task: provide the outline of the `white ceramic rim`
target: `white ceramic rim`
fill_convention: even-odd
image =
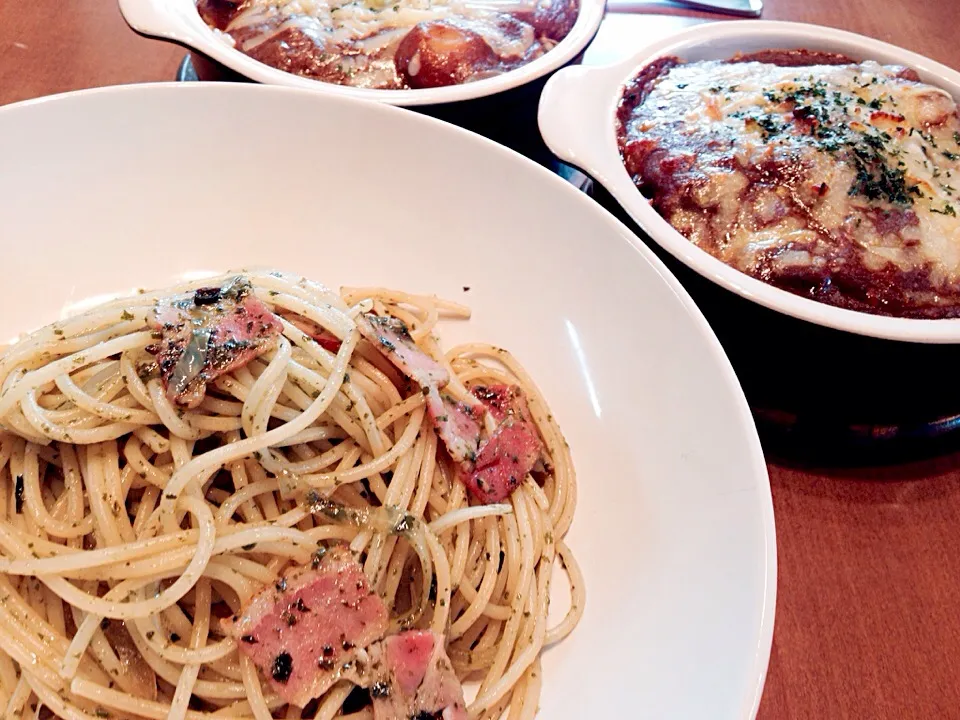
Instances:
[[[501,75],[463,84],[437,88],[402,90],[384,90],[348,87],[303,77],[277,69],[260,62],[232,47],[202,20],[196,8],[196,0],[119,0],[120,11],[129,27],[141,34],[178,43],[203,54],[242,75],[257,82],[311,90],[328,94],[371,100],[398,106],[431,105],[464,101],[496,94],[524,85],[552,72],[573,60],[592,40],[604,15],[606,0],[581,0],[576,22],[568,35],[549,52],[527,64]]]
[[[960,99],[960,72],[916,53],[865,36],[811,24],[765,21],[741,21],[698,25],[664,37],[621,62],[603,67],[578,66],[561,70],[549,80],[542,95],[539,110],[539,126],[547,146],[562,159],[584,170],[603,184],[651,239],[694,271],[742,297],[789,316],[834,329],[882,339],[922,343],[960,343],[960,319],[927,320],[879,316],[832,306],[787,292],[742,273],[692,244],[661,217],[635,187],[622,163],[617,144],[615,124],[616,110],[625,83],[642,67],[660,57],[673,55],[692,60],[730,57],[730,45],[742,40],[744,50],[792,47],[841,52],[857,59],[904,65],[917,71],[923,80],[942,87]]]
[[[655,253],[643,244],[632,241],[633,233],[611,214],[558,176],[531,160],[508,148],[457,126],[428,116],[417,115],[418,121],[446,126],[453,131],[470,137],[472,141],[485,145],[487,152],[507,157],[513,162],[526,164],[539,174],[540,182],[546,185],[552,184],[572,202],[586,202],[610,230],[611,240],[617,235],[648,263],[671,290],[707,343],[720,372],[734,392],[737,420],[743,423],[753,472],[758,480],[758,495],[763,531],[762,545],[764,581],[751,671],[741,702],[745,719],[754,720],[758,713],[768,671],[775,625],[778,567],[775,519],[766,461],[751,411],[732,365],[717,337],[702,312],[682,285]],[[125,85],[87,89],[36,98],[0,107],[0,114],[15,112],[27,106],[58,102],[73,97],[123,93],[133,88],[188,92],[205,92],[210,85],[185,86],[181,83],[165,82],[148,85]],[[397,108],[367,103],[370,112],[380,112],[388,124],[393,113],[405,112]],[[276,92],[306,92],[298,89],[271,87],[256,90],[265,95]],[[342,98],[329,98],[339,102],[356,102]]]

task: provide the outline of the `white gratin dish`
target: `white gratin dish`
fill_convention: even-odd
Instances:
[[[881,63],[903,65],[916,71],[923,81],[940,87],[960,99],[960,72],[918,54],[861,35],[820,26],[788,22],[740,21],[694,26],[655,42],[619,63],[603,67],[580,66],[562,69],[547,82],[539,106],[539,126],[546,144],[559,158],[584,170],[604,186],[651,239],[692,270],[736,294],[778,312],[825,327],[877,338],[918,343],[960,343],[960,319],[927,320],[881,316],[840,308],[795,295],[744,274],[691,243],[658,214],[633,183],[621,160],[616,134],[616,112],[624,86],[642,67],[663,56],[676,56],[685,61],[727,59],[739,52],[747,53],[767,49],[806,49],[844,54],[858,61],[873,60]]]
[[[581,0],[577,20],[568,35],[549,52],[525,65],[500,75],[462,84],[436,88],[393,90],[348,87],[296,75],[264,64],[236,49],[226,42],[222,34],[209,27],[199,15],[195,0],[119,0],[120,11],[129,26],[140,34],[177,43],[201,54],[247,78],[261,83],[308,89],[327,94],[370,100],[401,106],[437,105],[475,99],[501,93],[524,85],[555,71],[576,58],[590,42],[596,33],[605,12],[605,0]]]

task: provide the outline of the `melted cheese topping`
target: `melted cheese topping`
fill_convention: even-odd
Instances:
[[[479,0],[254,0],[245,5],[244,10],[228,25],[227,32],[262,25],[273,29],[243,41],[240,49],[247,52],[289,27],[297,27],[323,48],[352,48],[370,56],[402,38],[409,30],[421,22],[455,18],[469,23],[469,28],[481,35],[495,53],[502,58],[521,58],[536,40],[532,26],[519,35],[507,33],[495,20],[501,13],[516,10],[521,6],[506,5],[498,0],[486,4]]]
[[[632,110],[620,132],[625,161],[641,188],[652,188],[656,208],[689,239],[731,265],[770,282],[800,276],[829,278],[832,271],[855,274],[886,273],[888,281],[908,282],[909,303],[932,306],[943,302],[942,294],[960,294],[960,122],[955,101],[941,89],[911,80],[902,69],[869,62],[853,65],[785,67],[764,63],[699,62],[672,67],[658,78],[646,98]],[[816,297],[816,287],[799,289]]]

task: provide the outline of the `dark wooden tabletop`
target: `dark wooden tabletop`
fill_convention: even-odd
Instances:
[[[802,470],[771,463],[770,470],[776,516],[780,573],[774,646],[760,716],[762,720],[796,719],[933,720],[960,718],[960,457],[960,453],[912,463],[838,470]],[[126,28],[113,0],[0,0],[0,104],[73,89],[112,84],[173,79],[185,51],[174,45],[140,38]],[[949,0],[766,0],[764,18],[811,22],[851,30],[891,42],[960,69],[960,1]],[[683,14],[652,1],[641,20],[606,23],[604,49],[595,51],[593,61],[609,59],[654,36],[710,16]],[[919,369],[953,376],[956,367]]]

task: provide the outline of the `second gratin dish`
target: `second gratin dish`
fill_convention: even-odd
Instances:
[[[880,338],[918,342],[954,342],[960,335],[956,322],[960,292],[960,126],[955,99],[960,96],[960,74],[920,55],[844,31],[791,23],[743,22],[696,27],[662,40],[613,67],[567,69],[547,83],[541,102],[539,124],[553,152],[595,176],[654,241],[697,273],[744,298],[781,313],[825,327]]]

